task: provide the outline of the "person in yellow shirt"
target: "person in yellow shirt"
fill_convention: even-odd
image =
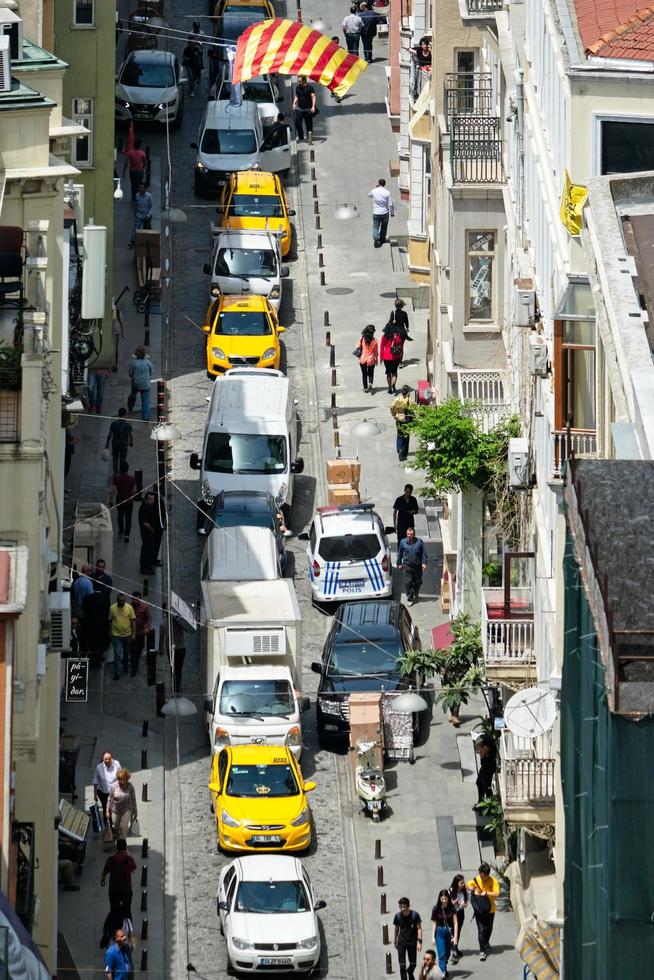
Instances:
[[[496,907],[496,899],[499,894],[499,881],[490,875],[490,866],[485,862],[481,862],[478,875],[467,883],[467,888],[471,895],[471,900],[477,925],[480,952],[479,957],[481,961],[486,960],[490,947],[490,940],[492,932]]]
[[[122,673],[127,673],[129,669],[131,642],[135,635],[135,613],[133,607],[126,601],[126,597],[123,593],[119,593],[115,603],[110,606],[109,617],[111,632],[111,640],[114,652],[114,680],[119,679],[121,662],[122,662]]]

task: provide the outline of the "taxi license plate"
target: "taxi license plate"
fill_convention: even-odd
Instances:
[[[264,843],[277,844],[282,843],[282,837],[278,835],[254,835],[249,839],[253,843]]]
[[[260,965],[265,966],[269,966],[278,965],[283,966],[292,964],[292,958],[288,957],[282,957],[276,958],[268,957],[260,958]]]

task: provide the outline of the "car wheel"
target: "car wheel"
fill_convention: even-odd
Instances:
[[[194,192],[196,196],[200,197],[204,197],[203,191],[197,174],[195,174],[194,179]]]

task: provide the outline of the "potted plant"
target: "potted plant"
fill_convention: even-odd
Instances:
[[[21,364],[22,350],[13,346],[8,346],[0,341],[0,389],[16,391],[20,390],[22,378]]]

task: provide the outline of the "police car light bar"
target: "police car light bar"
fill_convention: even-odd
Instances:
[[[334,513],[361,513],[372,512],[374,509],[374,503],[363,503],[357,504],[331,505],[317,508],[317,512],[322,515]]]

